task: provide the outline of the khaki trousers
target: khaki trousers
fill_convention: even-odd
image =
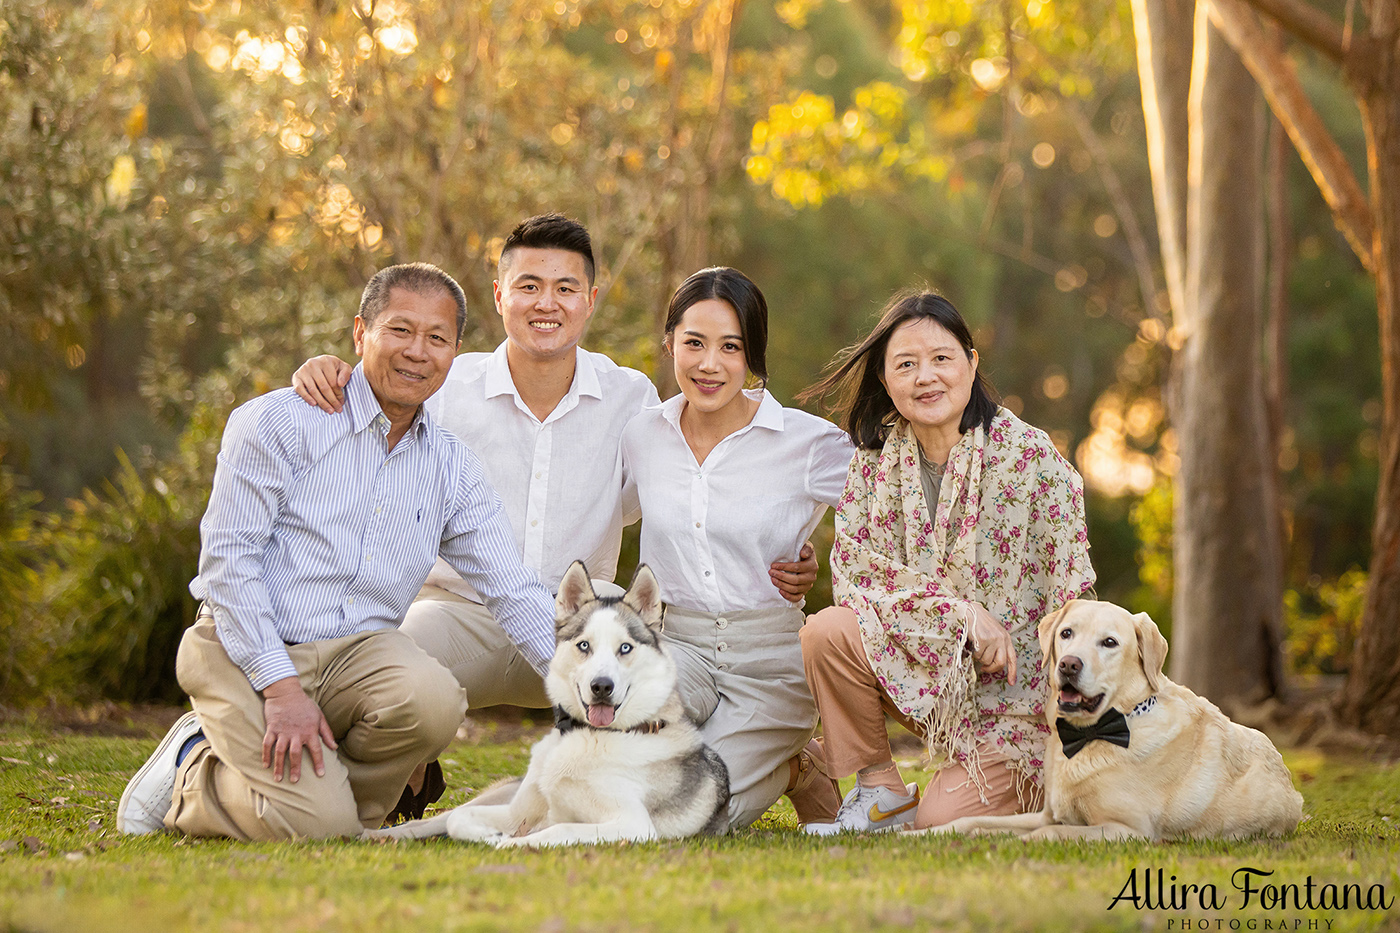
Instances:
[[[262,766],[262,743],[266,728],[262,699],[219,643],[210,609],[203,607],[195,625],[185,632],[177,657],[177,679],[189,695],[207,741],[190,752],[177,773],[172,806],[164,821],[168,828],[193,836],[227,837],[245,841],[309,839],[358,835],[362,829],[378,827],[399,798],[414,767],[439,755],[453,739],[466,711],[464,694],[448,672],[397,630],[366,632],[341,638],[287,646],[304,691],[320,706],[339,745],[338,751],[324,750],[325,775],[316,777],[309,752],[303,749],[300,782],[274,781],[271,768]]]
[[[922,739],[923,729],[899,709],[881,687],[865,653],[855,612],[837,605],[809,616],[800,632],[805,675],[820,714],[827,764],[833,777],[844,778],[861,769],[893,760],[885,721],[886,715]],[[940,825],[962,816],[1011,814],[1040,808],[1039,790],[1020,773],[1006,767],[1005,758],[984,746],[979,756],[987,799],[984,804],[966,769],[955,763],[942,768],[930,781],[923,794],[916,821],[917,827]]]
[[[416,644],[450,671],[465,691],[470,709],[480,709],[503,704],[532,709],[551,708],[543,681],[496,621],[487,607],[435,586],[425,585],[409,608],[400,627]],[[621,596],[624,591],[610,581],[592,580],[597,595]]]

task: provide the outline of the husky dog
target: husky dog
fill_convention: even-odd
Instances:
[[[368,838],[416,838],[446,834],[455,839],[488,842],[498,847],[523,846],[535,847],[722,834],[727,826],[728,772],[719,755],[703,743],[694,724],[685,715],[677,688],[677,669],[657,638],[664,618],[657,580],[648,567],[641,566],[623,597],[596,597],[584,564],[577,560],[564,575],[556,602],[556,650],[546,678],[546,690],[554,705],[556,727],[533,747],[526,775],[518,784],[490,789],[476,800],[434,818],[365,833]]]

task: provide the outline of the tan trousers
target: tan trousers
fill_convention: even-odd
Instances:
[[[885,720],[886,715],[921,738],[924,730],[898,708],[881,687],[862,646],[857,615],[847,607],[832,606],[809,617],[800,632],[805,675],[819,712],[827,763],[833,777],[844,778],[861,769],[893,760]],[[962,816],[1011,814],[1040,808],[1039,792],[1029,780],[1005,766],[1005,758],[988,749],[979,754],[987,800],[984,804],[962,765],[953,764],[940,770],[925,789],[916,820],[917,827],[940,825]]]
[[[470,708],[479,709],[504,704],[533,709],[551,707],[542,680],[495,620],[487,607],[435,586],[425,585],[410,607],[400,627],[416,644],[450,671],[465,691]],[[593,587],[599,595],[621,596],[624,590],[609,581],[593,580]]]
[[[193,836],[227,837],[245,841],[308,839],[358,835],[363,828],[377,828],[398,800],[414,767],[439,755],[453,739],[467,709],[463,692],[448,672],[397,630],[360,633],[342,638],[287,646],[304,690],[321,708],[337,740],[339,751],[324,750],[325,776],[316,777],[309,752],[303,749],[300,782],[274,781],[271,769],[262,765],[262,742],[266,730],[262,698],[224,651],[207,606],[184,636],[177,656],[177,678],[189,695],[207,741],[190,752],[177,773],[172,807],[165,819],[166,827]]]
[[[700,726],[702,738],[726,763],[730,778],[729,828],[744,828],[758,819],[783,795],[793,774],[788,761],[806,745],[816,729],[816,709],[804,678],[797,632],[804,619],[799,609],[784,608],[712,614],[668,606],[662,638],[676,664],[680,691],[686,711]]]

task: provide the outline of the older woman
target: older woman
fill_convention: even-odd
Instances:
[[[809,824],[806,831],[819,834],[942,824],[961,815],[1024,812],[1039,805],[1038,785],[1047,730],[1043,715],[1044,687],[1036,628],[1041,617],[1092,588],[1095,577],[1089,560],[1081,479],[1045,435],[995,403],[978,370],[979,359],[966,323],[952,304],[931,292],[895,296],[875,328],[808,397],[827,397],[841,391],[847,430],[858,449],[837,512],[832,564],[835,605],[810,617],[802,631],[803,665],[822,720],[827,765],[833,776],[858,775],[834,822]],[[921,797],[915,784],[905,784],[892,757],[885,726],[886,713],[925,740],[936,772]]]

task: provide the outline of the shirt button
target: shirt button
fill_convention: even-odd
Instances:
[[[729,665],[721,663],[721,664],[717,665],[718,670],[723,671],[729,671]]]
[[[716,624],[718,628],[723,629],[727,628],[728,624],[727,619],[721,617],[716,619]]]
[[[353,605],[355,601],[354,597],[349,597],[346,604]]]
[[[727,650],[728,646],[726,642],[722,641],[717,643],[717,650],[722,652]]]
[[[536,472],[533,476],[537,479],[541,479],[542,477],[542,472]]]
[[[709,577],[711,576],[711,572],[709,571],[705,571],[704,574],[705,577]]]
[[[697,521],[696,523],[695,521],[695,526],[696,528],[700,528],[702,527],[702,523]]]
[[[365,561],[368,562],[372,561],[373,557],[372,555],[366,555],[365,557]]]
[[[538,520],[532,520],[531,522],[531,526],[533,527],[538,526],[539,522]]]

